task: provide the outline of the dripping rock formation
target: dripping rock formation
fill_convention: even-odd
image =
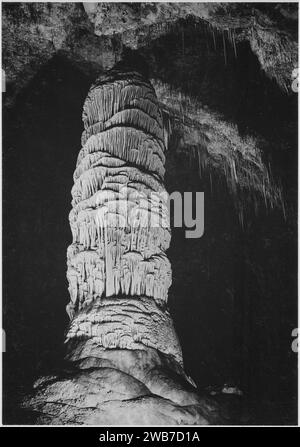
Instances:
[[[193,381],[184,372],[181,348],[167,306],[168,290],[171,283],[171,266],[166,254],[170,241],[170,233],[166,191],[163,186],[166,132],[161,111],[153,87],[141,74],[128,70],[115,69],[99,78],[90,90],[84,105],[83,115],[84,131],[82,135],[82,148],[79,153],[74,178],[70,219],[73,241],[67,252],[67,275],[71,300],[67,307],[70,323],[65,342],[67,368],[57,375],[41,378],[35,383],[35,393],[23,402],[23,406],[38,414],[36,422],[43,424],[204,424],[215,423],[221,420],[215,404],[209,399],[199,397]]]
[[[80,3],[65,3],[5,4],[3,8],[3,66],[5,71],[6,89],[4,100],[7,107],[13,106],[19,93],[33,81],[37,73],[57,58],[68,62],[77,70],[92,79],[112,68],[118,61],[126,59],[128,51],[146,58],[151,69],[151,78],[159,100],[172,122],[172,130],[179,138],[181,148],[194,157],[194,162],[205,166],[206,171],[223,177],[234,199],[241,222],[244,217],[243,201],[245,197],[255,208],[261,199],[270,207],[283,206],[282,192],[264,160],[263,148],[267,145],[261,132],[241,136],[237,123],[240,117],[240,109],[227,107],[230,103],[235,104],[248,93],[239,92],[234,86],[242,81],[234,80],[235,72],[228,74],[234,65],[241,66],[246,65],[242,55],[245,51],[249,52],[267,78],[272,80],[284,94],[292,94],[293,73],[298,64],[297,23],[298,11],[296,3],[279,4],[195,3]],[[224,111],[224,94],[226,107]]]
[[[134,49],[145,47],[159,38],[168,34],[174,28],[181,32],[183,21],[191,19],[202,28],[208,27],[216,44],[218,32],[224,33],[223,40],[231,40],[235,47],[235,51],[239,52],[238,45],[244,41],[248,42],[253,52],[257,55],[262,69],[284,89],[290,89],[290,79],[292,70],[297,66],[297,22],[298,12],[296,3],[232,3],[202,2],[179,3],[175,2],[163,3],[111,3],[107,2],[79,3],[70,2],[60,3],[12,3],[6,2],[3,6],[2,18],[3,22],[3,39],[4,45],[3,62],[9,84],[13,86],[11,93],[14,94],[29,81],[40,68],[56,54],[60,53],[70,60],[82,70],[96,71],[111,68],[120,57],[124,46]]]
[[[6,334],[6,351],[3,357],[3,423],[11,424],[42,422],[73,423],[115,417],[148,414],[148,420],[175,423],[213,422],[222,402],[235,417],[231,423],[294,425],[297,420],[297,356],[290,349],[292,329],[297,327],[297,191],[298,97],[295,88],[298,60],[298,3],[93,3],[3,2],[2,10],[3,68],[6,74],[3,97],[3,259],[3,328]],[[171,244],[165,187],[169,192],[205,192],[205,233],[200,239],[186,239],[182,228],[173,227]],[[75,168],[82,128],[81,112],[89,87],[100,74],[85,103],[82,148]],[[133,67],[133,71],[110,71],[122,60]],[[219,405],[200,397],[187,375],[192,376],[202,397],[207,392]],[[72,187],[73,202],[68,224],[69,194]],[[34,412],[20,411],[19,402]],[[242,390],[239,396],[227,393],[234,389]],[[37,378],[33,395],[28,397]],[[67,245],[67,280],[65,271]]]

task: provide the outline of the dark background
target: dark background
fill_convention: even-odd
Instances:
[[[250,205],[245,207],[244,227],[240,226],[235,205],[236,197],[232,196],[218,172],[212,173],[212,189],[205,175],[200,179],[196,166],[183,151],[172,150],[172,140],[167,156],[166,187],[168,191],[205,191],[205,235],[200,239],[185,239],[184,229],[174,229],[170,248],[168,252],[173,271],[173,284],[169,292],[169,304],[182,345],[187,372],[194,378],[200,390],[222,387],[225,383],[237,386],[244,392],[243,398],[236,398],[241,422],[260,424],[292,424],[297,422],[297,356],[291,350],[292,331],[297,325],[297,245],[296,224],[297,196],[297,95],[284,92],[260,70],[258,62],[247,44],[238,45],[238,59],[229,52],[225,66],[223,51],[220,45],[213,52],[206,40],[196,40],[192,30],[186,28],[183,52],[181,34],[176,32],[139,51],[149,61],[149,75],[181,87],[238,125],[242,134],[260,135],[266,139],[265,157],[271,164],[275,179],[282,181],[286,207],[286,220],[280,209],[270,211],[261,206],[256,216]],[[6,333],[6,352],[4,356],[4,423],[19,423],[18,399],[29,390],[34,379],[49,372],[60,363],[64,334],[68,321],[65,309],[68,299],[66,275],[66,249],[71,240],[68,218],[71,198],[72,176],[80,146],[82,105],[93,77],[85,74],[61,55],[52,59],[19,95],[13,107],[3,110],[3,261],[4,329]]]

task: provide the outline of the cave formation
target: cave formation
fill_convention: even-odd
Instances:
[[[24,401],[23,407],[37,413],[36,424],[77,424],[110,425],[114,424],[147,425],[200,425],[220,422],[222,418],[213,402],[198,396],[194,382],[184,372],[181,348],[167,307],[168,291],[171,284],[171,266],[166,254],[170,241],[168,197],[163,184],[164,175],[166,130],[153,86],[139,73],[120,66],[100,77],[91,88],[83,108],[84,131],[82,135],[82,148],[78,156],[72,191],[72,209],[69,217],[73,240],[67,251],[70,302],[66,308],[71,321],[66,337],[66,360],[72,365],[59,376],[41,378],[36,382],[34,395]]]
[[[295,205],[294,160],[296,127],[294,119],[295,103],[291,75],[297,61],[296,16],[293,6],[196,4],[121,5],[105,4],[86,5],[68,4],[4,5],[3,10],[4,49],[3,54],[6,79],[4,141],[9,203],[4,228],[7,233],[8,258],[11,271],[4,274],[7,299],[6,407],[9,422],[23,419],[17,409],[21,400],[23,409],[32,410],[34,423],[93,424],[127,423],[198,424],[227,423],[220,401],[225,398],[242,401],[237,420],[285,423],[293,419],[295,362],[281,341],[295,327],[294,274],[293,261]],[[207,219],[204,238],[191,244],[172,228],[172,245],[165,199],[157,206],[156,198],[165,197],[165,186],[168,191],[205,190]],[[83,114],[84,130],[74,176],[72,209],[69,217],[73,240],[67,251],[67,272],[70,300],[66,310],[70,320],[65,338],[63,357],[59,351],[64,327],[64,254],[69,231],[65,226],[70,173],[80,136],[80,111],[89,86],[100,72],[86,99]],[[145,201],[157,208],[157,225],[145,232],[126,226],[126,219],[148,222]],[[119,60],[137,62],[141,56],[150,73],[117,65]],[[246,393],[247,411],[240,396],[227,395],[229,379]],[[42,236],[40,224],[49,231],[49,243]],[[134,150],[134,143],[143,147],[142,154]],[[33,272],[40,268],[42,274],[32,279]],[[11,337],[16,323],[20,333]],[[29,397],[32,382],[36,379],[33,394]],[[59,367],[51,368],[54,356]],[[23,376],[30,384],[22,388]],[[142,197],[142,207],[136,202]]]

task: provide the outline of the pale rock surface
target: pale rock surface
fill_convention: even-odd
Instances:
[[[90,91],[84,106],[83,119],[84,124],[83,147],[79,154],[74,179],[72,210],[70,217],[73,241],[67,253],[70,300],[67,311],[71,320],[65,340],[67,368],[56,375],[39,379],[31,396],[22,405],[38,414],[36,421],[43,424],[157,424],[161,425],[186,424],[207,424],[221,421],[219,411],[211,401],[199,397],[193,381],[184,373],[181,348],[167,307],[168,291],[171,284],[171,267],[165,252],[170,244],[170,233],[166,191],[163,187],[165,139],[161,112],[153,87],[138,72],[114,69],[97,81]]]

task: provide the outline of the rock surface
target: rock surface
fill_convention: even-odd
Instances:
[[[171,268],[165,253],[170,241],[168,216],[167,195],[163,188],[164,164],[164,130],[161,112],[152,85],[138,73],[122,68],[113,70],[98,80],[91,88],[84,106],[83,120],[85,127],[83,145],[78,158],[70,220],[74,239],[68,250],[68,273],[70,300],[67,309],[71,321],[66,338],[66,359],[71,365],[71,371],[37,381],[34,395],[23,402],[23,407],[40,414],[35,422],[45,424],[159,424],[201,425],[220,421],[221,417],[215,406],[208,400],[199,398],[193,385],[184,372],[181,348],[167,309],[168,289],[171,283]]]
[[[65,58],[81,70],[94,76],[111,68],[123,58],[127,58],[126,50],[130,49],[137,54],[146,52],[147,62],[152,67],[154,55],[153,48],[161,38],[168,38],[170,34],[182,35],[182,50],[184,54],[185,24],[195,27],[194,39],[212,40],[215,46],[208,51],[212,53],[222,44],[226,66],[230,50],[238,58],[239,46],[247,42],[259,61],[262,70],[286,92],[292,93],[293,70],[297,67],[297,4],[274,4],[170,3],[71,3],[5,4],[3,8],[3,65],[6,75],[6,87],[5,104],[12,105],[18,93],[52,57],[58,54]],[[263,200],[269,205],[283,207],[280,187],[273,181],[270,169],[264,165],[261,148],[264,144],[252,137],[241,139],[228,117],[221,114],[215,107],[207,107],[199,101],[199,97],[184,89],[183,83],[175,90],[169,80],[153,80],[159,98],[168,116],[180,118],[171,120],[174,133],[179,135],[181,146],[193,154],[196,146],[195,161],[201,165],[207,161],[207,167],[218,170],[228,183],[229,189],[235,195],[238,188],[249,197],[248,191],[254,189],[255,200]],[[183,70],[195,77],[198,73],[192,73],[199,60],[190,53],[178,63],[187,65]],[[198,154],[201,141],[205,141],[205,153]],[[243,211],[238,204],[238,211],[242,218]]]
[[[98,345],[90,354],[73,364],[72,370],[60,371],[58,375],[40,380],[36,385],[34,394],[23,402],[23,407],[34,412],[34,423],[51,425],[72,424],[87,425],[91,424],[98,425],[202,425],[224,422],[220,414],[220,407],[209,397],[199,397],[194,386],[189,383],[182,369],[156,350],[106,350],[101,352]],[[79,356],[84,355],[82,350]]]
[[[208,24],[213,30],[225,32],[236,42],[247,40],[258,57],[262,68],[284,88],[290,89],[292,71],[297,65],[297,4],[279,4],[261,5],[257,4],[211,3],[87,3],[69,3],[4,4],[3,9],[3,63],[8,83],[12,83],[12,87],[16,92],[32,78],[39,68],[58,52],[63,54],[83,69],[97,70],[111,68],[121,55],[123,45],[132,48],[137,48],[146,44],[169,32],[172,25],[191,17],[205,26]]]

